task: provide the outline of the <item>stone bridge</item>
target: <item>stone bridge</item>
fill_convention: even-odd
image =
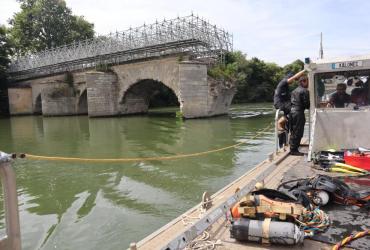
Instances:
[[[144,113],[148,111],[150,97],[153,93],[155,85],[162,84],[171,89],[176,96],[180,105],[180,110],[185,118],[208,117],[227,113],[236,89],[232,84],[212,79],[207,75],[207,64],[195,61],[180,61],[178,56],[169,56],[167,57],[138,61],[125,64],[110,66],[108,72],[101,72],[89,70],[58,74],[53,76],[40,77],[35,79],[18,81],[14,87],[9,88],[9,106],[11,115],[30,114],[42,114],[46,116],[87,114],[91,117],[110,116]]]
[[[213,116],[227,113],[230,104],[235,91],[234,87],[229,83],[217,81],[208,77],[207,72],[207,63],[217,60],[222,60],[225,53],[232,50],[232,36],[227,32],[194,15],[158,22],[128,30],[77,42],[67,45],[21,56],[12,60],[8,72],[13,82],[9,91],[10,114],[15,115],[20,114],[67,115],[87,114],[92,117],[97,116],[112,116],[147,112],[150,98],[153,94],[154,87],[162,84],[171,89],[177,97],[183,117],[189,118]],[[109,72],[97,72],[91,71],[102,66],[109,68]]]

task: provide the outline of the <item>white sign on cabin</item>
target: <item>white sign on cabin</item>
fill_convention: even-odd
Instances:
[[[363,63],[362,61],[350,61],[346,62],[342,62],[336,63],[332,63],[332,69],[337,69],[350,68],[361,67]]]

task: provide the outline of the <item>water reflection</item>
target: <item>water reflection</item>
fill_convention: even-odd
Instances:
[[[204,190],[214,192],[265,158],[265,154],[272,150],[272,129],[240,147],[198,157],[175,160],[108,164],[48,162],[25,160],[17,160],[15,164],[17,175],[23,245],[24,249],[51,249],[57,247],[65,249],[115,249],[125,247],[132,241],[138,240],[188,209],[199,201]],[[270,105],[234,106],[231,116],[208,119],[182,120],[172,116],[164,116],[105,118],[89,119],[85,116],[73,117],[15,117],[0,120],[0,134],[1,150],[8,152],[25,152],[39,155],[104,158],[149,157],[200,152],[232,145],[252,136],[272,121],[272,112]],[[4,215],[1,209],[2,222]]]

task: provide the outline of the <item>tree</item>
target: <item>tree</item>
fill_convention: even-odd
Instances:
[[[10,62],[9,57],[11,54],[11,44],[8,38],[7,34],[7,30],[5,26],[0,26],[0,116],[3,115],[7,115],[9,112],[7,89],[7,76],[6,71]]]
[[[303,69],[304,65],[303,61],[302,61],[298,59],[296,60],[290,64],[285,65],[283,68],[283,73],[285,74],[290,73],[294,74],[297,73]]]
[[[15,14],[10,21],[10,34],[14,42],[15,50],[17,54],[23,54],[27,52],[34,52],[71,43],[76,40],[81,40],[91,38],[94,36],[93,24],[88,22],[81,16],[72,15],[71,9],[66,6],[66,2],[63,0],[18,0],[21,5],[21,11]]]
[[[281,69],[279,66],[273,63],[267,63],[257,58],[253,58],[247,62],[251,72],[248,76],[246,80],[247,88],[247,92],[243,94],[243,99],[250,102],[271,101],[273,96],[275,85]]]
[[[239,51],[226,54],[224,64],[217,64],[208,70],[208,74],[212,77],[224,80],[228,80],[233,82],[236,85],[237,91],[233,101],[234,103],[251,102],[258,102],[265,101],[269,102],[273,100],[274,90],[279,81],[288,73],[296,73],[302,69],[304,64],[301,60],[297,60],[290,64],[281,67],[274,63],[265,62],[257,58],[247,59],[245,54]]]
[[[235,83],[244,81],[248,72],[247,64],[246,55],[244,54],[240,51],[235,51],[237,52],[231,52],[226,54],[225,57],[225,61],[224,63],[220,63],[215,65],[208,70],[208,75],[209,75],[214,78],[229,81],[231,81]]]
[[[10,61],[9,58],[11,54],[11,44],[9,39],[7,35],[7,31],[5,26],[0,26],[0,88],[4,88],[6,85],[6,71]]]

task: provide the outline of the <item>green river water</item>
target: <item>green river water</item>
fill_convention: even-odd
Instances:
[[[130,242],[138,241],[200,202],[202,194],[205,190],[213,193],[240,176],[265,158],[274,148],[273,127],[258,137],[236,148],[197,157],[163,161],[119,163],[78,163],[53,162],[18,159],[14,163],[17,179],[22,242],[23,249],[126,249]],[[182,120],[172,115],[157,113],[147,116],[138,116],[107,118],[89,118],[85,116],[59,117],[25,116],[0,119],[0,150],[7,152],[23,152],[39,155],[98,158],[155,157],[200,152],[232,145],[252,137],[273,121],[274,111],[271,104],[233,105],[228,116],[205,119]],[[1,191],[0,230],[4,233],[4,212],[2,208],[3,198]]]

